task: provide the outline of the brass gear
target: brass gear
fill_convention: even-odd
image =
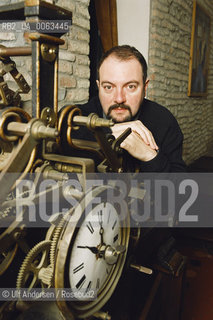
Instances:
[[[58,222],[58,226],[55,227],[52,239],[50,250],[50,262],[53,268],[54,268],[55,262],[56,249],[59,238],[62,231],[64,227],[66,221],[62,216],[62,219]]]
[[[49,252],[51,244],[51,240],[43,240],[34,246],[29,252],[25,258],[19,271],[16,284],[17,288],[24,288],[29,287],[27,288],[39,287],[39,283],[42,288],[48,286],[50,288],[53,269],[49,267],[50,263],[49,258]],[[49,270],[43,270],[47,268]]]

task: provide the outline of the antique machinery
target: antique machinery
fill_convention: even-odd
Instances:
[[[112,142],[108,140],[102,130],[103,127],[109,127],[113,125],[112,121],[100,119],[94,113],[87,117],[82,117],[80,109],[75,106],[69,106],[65,108],[58,119],[58,58],[59,46],[65,42],[60,37],[65,33],[67,29],[60,32],[53,32],[33,30],[27,30],[31,45],[26,47],[7,48],[0,45],[0,122],[1,166],[0,181],[1,191],[0,200],[1,206],[0,217],[1,221],[0,246],[0,275],[7,275],[8,269],[12,269],[20,258],[17,252],[19,249],[26,256],[17,275],[17,288],[55,287],[59,288],[68,287],[83,288],[79,284],[78,275],[71,276],[76,269],[78,250],[85,255],[82,262],[87,269],[87,283],[81,283],[89,288],[97,288],[97,299],[91,302],[83,301],[71,302],[67,305],[66,301],[58,302],[59,308],[65,316],[85,318],[94,314],[98,315],[99,310],[111,296],[121,275],[127,253],[130,231],[127,213],[124,221],[119,222],[119,209],[113,207],[108,200],[106,194],[114,186],[97,186],[87,191],[85,187],[86,173],[95,171],[93,159],[66,156],[61,153],[61,130],[64,125],[67,129],[66,138],[70,148],[93,151],[100,159],[99,171],[123,172],[122,157],[117,154],[120,144],[131,131],[127,130],[122,136]],[[78,192],[70,187],[66,193],[67,198],[72,197],[80,201],[78,205],[71,207],[65,216],[56,213],[52,223],[48,223],[46,235],[42,232],[33,248],[28,233],[31,229],[30,220],[24,206],[18,217],[16,212],[17,197],[16,182],[28,177],[29,172],[37,188],[41,180],[54,179],[59,183],[58,190],[62,190],[63,184],[69,178],[68,173],[74,173],[78,175],[82,190]],[[0,20],[8,20],[13,14],[13,19],[24,21],[34,29],[37,22],[54,20],[67,21],[71,24],[72,14],[68,11],[43,1],[35,0],[28,0],[20,3],[0,8]],[[30,88],[23,76],[18,71],[12,56],[32,56],[32,111],[30,115],[22,108],[21,95],[29,92]],[[6,319],[31,306],[24,303],[20,300],[16,303],[2,303],[1,308],[1,319]],[[85,143],[72,138],[72,130],[80,130],[81,126],[85,126],[94,133],[97,143]],[[10,89],[4,79],[5,73],[10,73],[20,89],[15,92]],[[102,198],[102,203],[93,209],[85,216],[85,212],[94,195]],[[89,225],[89,230],[90,240],[83,237],[84,228]],[[94,214],[99,223],[98,228],[92,226]],[[91,275],[91,270],[95,267],[99,270],[95,277]],[[24,197],[29,196],[29,191],[23,191]],[[36,188],[36,200],[40,195]],[[92,260],[87,253],[92,253]],[[89,248],[92,242],[94,249]]]
[[[120,173],[128,171],[128,165],[120,149],[121,142],[132,132],[129,128],[117,139],[105,134],[103,128],[110,128],[113,124],[112,120],[101,119],[95,114],[91,114],[87,117],[82,116],[81,111],[77,106],[66,106],[59,114],[58,109],[58,58],[59,46],[65,42],[60,37],[69,30],[65,23],[61,31],[36,30],[37,23],[43,21],[58,21],[67,22],[71,25],[72,13],[55,5],[38,0],[25,0],[27,1],[0,7],[0,20],[7,20],[12,16],[15,21],[21,20],[27,23],[30,46],[11,48],[0,46],[0,217],[0,275],[5,277],[11,269],[16,281],[11,280],[10,287],[34,289],[39,288],[71,289],[78,293],[85,293],[94,288],[96,295],[95,299],[89,300],[78,298],[73,301],[58,299],[54,307],[59,309],[65,319],[110,319],[108,312],[100,311],[114,293],[127,260],[130,267],[146,274],[152,274],[152,270],[137,264],[134,259],[129,259],[129,247],[134,247],[140,236],[139,229],[130,228],[130,220],[128,208],[130,193],[131,201],[134,197],[128,183],[129,177],[125,182],[127,186],[127,195],[124,199],[123,209],[116,204],[112,204],[110,198],[113,194],[121,191],[112,178],[110,183],[100,184],[94,172],[107,173]],[[12,56],[32,56],[32,113],[28,113],[22,108],[21,95],[29,92],[30,88],[23,75],[18,72]],[[14,319],[16,315],[30,308],[31,304],[19,298],[17,301],[5,302],[0,305],[0,319]],[[40,224],[35,229],[26,203],[31,194],[33,188],[33,203],[35,210],[35,223],[39,218],[39,208],[45,203],[45,215],[50,214],[44,225]],[[81,129],[85,125],[94,135],[96,142],[79,140],[76,133]],[[52,194],[66,199],[65,204],[70,206],[67,211],[63,212],[63,205],[53,212],[51,206],[58,198],[52,198]],[[89,151],[99,159],[98,165],[90,158],[75,156],[75,151]],[[10,73],[18,87],[18,91],[11,90],[4,79],[5,73]],[[74,154],[66,155],[62,152],[64,142]],[[88,189],[87,182],[88,173],[92,175],[93,183]],[[27,187],[20,192],[18,187],[27,180]],[[78,188],[69,183],[74,175]],[[46,182],[46,189],[41,191],[39,187],[42,182]],[[21,201],[25,203],[17,214],[17,206]],[[51,181],[55,182],[52,187],[49,185]],[[140,201],[143,201],[143,196],[139,195]],[[100,201],[94,204],[96,197]],[[175,270],[180,269],[175,264]]]

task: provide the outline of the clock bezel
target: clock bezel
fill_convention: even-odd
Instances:
[[[55,268],[55,288],[67,288],[67,284],[69,279],[68,272],[69,265],[72,248],[76,236],[85,216],[85,203],[90,204],[90,203],[94,197],[101,197],[102,202],[107,202],[107,192],[110,188],[116,188],[109,185],[105,186],[100,186],[93,188],[85,194],[85,196],[77,206],[70,211],[70,218],[68,223],[67,221],[58,243],[57,250]],[[124,253],[120,254],[116,263],[112,268],[103,286],[97,295],[97,299],[90,301],[66,301],[62,300],[57,302],[58,305],[63,314],[71,319],[75,319],[75,317],[84,318],[89,317],[102,308],[104,304],[108,301],[115,289],[121,275],[125,263],[129,241],[130,232],[129,221],[129,216],[128,212],[124,212],[126,218],[121,221],[121,241],[119,244],[123,245],[127,248]],[[119,214],[120,205],[116,206],[116,210]]]

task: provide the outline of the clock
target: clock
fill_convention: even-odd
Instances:
[[[75,300],[71,301],[59,300],[57,303],[64,316],[70,319],[89,317],[101,309],[111,296],[119,280],[124,266],[127,253],[130,232],[128,212],[122,212],[119,203],[111,204],[107,193],[115,187],[107,186],[96,187],[87,192],[85,196],[77,206],[70,211],[68,220],[59,239],[56,252],[55,271],[55,288],[70,288],[74,294]],[[95,298],[88,300],[88,292],[95,292]],[[93,199],[98,199],[97,204]]]

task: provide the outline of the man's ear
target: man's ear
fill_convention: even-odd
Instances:
[[[149,80],[146,80],[145,84],[144,85],[144,96],[146,96],[146,94],[148,86]]]
[[[96,83],[99,90],[100,84],[99,80],[96,80]]]

